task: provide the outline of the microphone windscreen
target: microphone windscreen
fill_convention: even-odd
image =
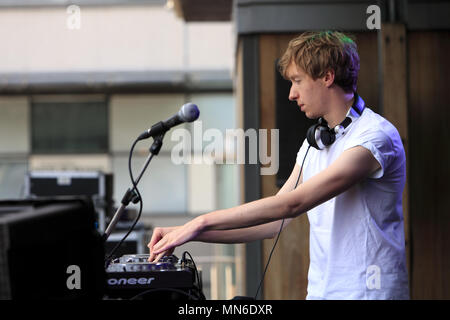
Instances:
[[[185,103],[181,108],[178,114],[181,120],[185,122],[190,122],[194,121],[198,119],[200,113],[198,108],[195,104],[191,103]]]

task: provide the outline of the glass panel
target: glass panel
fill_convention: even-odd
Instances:
[[[143,132],[158,122],[169,118],[180,110],[181,106],[185,103],[183,95],[174,95],[156,94],[154,95],[116,95],[111,98],[110,103],[110,121],[111,127],[110,131],[111,151],[116,152],[129,151],[134,140]],[[171,141],[171,136],[175,129],[183,128],[186,124],[181,124],[166,133],[161,152],[168,152],[177,142]],[[143,145],[148,149],[151,144],[151,139],[137,146],[137,148]]]
[[[187,209],[186,182],[186,170],[184,165],[176,165],[172,163],[170,157],[162,155],[158,155],[153,158],[138,185],[138,188],[143,198],[144,202],[143,214],[186,214]],[[117,155],[113,157],[114,189],[114,199],[118,207],[127,188],[131,186],[128,170],[128,156]],[[135,155],[132,160],[133,172],[134,178],[136,179],[145,163],[146,157]],[[140,207],[130,204],[130,207],[137,208]]]
[[[239,192],[240,188],[239,179],[239,165],[233,164],[225,164],[221,165],[217,165],[217,180],[216,180],[218,196],[217,197],[217,205],[218,209],[224,209],[233,207],[239,205]]]
[[[66,103],[50,102],[48,103],[41,102],[32,104],[32,152],[41,154],[86,153],[104,153],[108,151],[108,141],[107,110],[106,103],[102,102],[82,102]]]
[[[27,98],[25,97],[0,96],[0,153],[28,154],[29,150],[29,110]]]
[[[209,129],[216,129],[220,131],[224,140],[225,138],[226,129],[234,129],[236,126],[234,106],[234,99],[232,94],[193,94],[190,98],[191,101],[197,105],[200,111],[200,115],[198,120],[188,125],[192,135],[192,148],[197,152],[201,151],[199,147],[202,146],[202,149],[213,142],[214,140],[209,141],[207,140],[203,142],[205,131]],[[202,143],[194,143],[198,141],[202,141]]]
[[[28,169],[27,160],[26,158],[16,159],[4,159],[0,158],[0,199],[16,199],[24,197],[24,189],[25,175]]]

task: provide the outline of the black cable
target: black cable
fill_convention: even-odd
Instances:
[[[134,180],[131,164],[132,156],[135,147],[138,141],[141,141],[137,138],[133,143],[129,153],[128,162],[128,166],[129,174],[131,181],[133,185],[133,190],[135,190],[138,196],[140,206],[138,214],[136,218],[126,234],[114,248],[105,260],[107,264],[112,258],[114,254],[123,243],[132,231],[140,218],[142,211],[143,207],[143,203],[141,195]],[[151,154],[149,162],[153,158],[153,154]]]
[[[257,290],[255,295],[254,298],[256,300],[261,287],[267,270],[273,253],[282,231],[285,220],[285,218],[283,218],[276,240],[272,248],[267,262]],[[294,189],[295,190],[298,184],[302,171],[305,160],[311,146],[309,145],[304,157],[296,183]]]
[[[202,289],[202,286],[200,284],[200,280],[198,272],[198,270],[192,256],[188,251],[184,251],[182,255],[182,261],[185,262],[187,261],[186,256],[186,254],[189,255],[190,258],[194,266],[194,268],[197,280],[199,284],[200,289]]]
[[[198,300],[198,298],[182,290],[177,289],[173,288],[156,288],[152,289],[146,290],[136,295],[129,299],[130,300],[134,300],[140,297],[141,296],[151,292],[164,291],[168,291],[180,293],[188,297],[193,300]]]
[[[202,282],[199,276],[198,270],[195,263],[193,258],[191,254],[187,251],[184,251],[182,255],[182,261],[186,261],[186,254],[189,255],[190,258],[194,266],[195,272],[197,279],[200,291],[200,292],[204,298],[202,284]],[[205,299],[206,301],[206,298]]]

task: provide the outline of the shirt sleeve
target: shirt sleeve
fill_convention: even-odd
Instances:
[[[374,157],[380,164],[380,169],[376,170],[369,178],[375,178],[377,179],[383,177],[393,160],[395,156],[395,149],[392,141],[388,135],[384,132],[380,130],[369,130],[364,132],[349,140],[345,145],[344,150],[346,150],[357,146],[361,146],[365,148],[371,152]]]

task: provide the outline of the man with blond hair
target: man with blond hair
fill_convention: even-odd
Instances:
[[[405,254],[402,196],[406,173],[404,149],[399,134],[393,125],[366,106],[363,100],[356,92],[359,67],[359,58],[355,42],[347,36],[339,32],[326,31],[304,33],[291,41],[279,63],[281,74],[292,83],[288,99],[296,102],[309,119],[318,119],[318,123],[308,130],[307,137],[299,149],[295,165],[289,178],[276,195],[228,209],[215,211],[199,216],[182,226],[155,229],[150,244],[150,261],[158,260],[162,255],[172,253],[175,247],[190,241],[198,241],[218,243],[238,243],[273,238],[294,218],[306,212],[310,223],[310,261],[307,299],[409,299],[409,293]]]

